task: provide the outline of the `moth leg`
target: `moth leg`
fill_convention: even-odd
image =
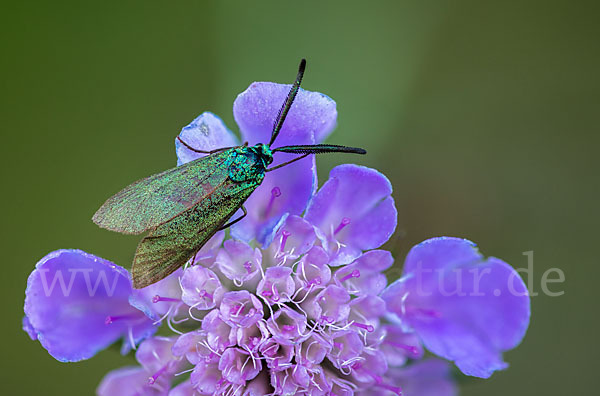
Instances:
[[[243,219],[247,214],[247,211],[245,207],[244,206],[240,206],[243,211],[243,215],[236,219],[226,224],[220,228],[219,228],[218,232],[219,231],[223,230],[229,227]]]
[[[303,155],[294,159],[283,163],[265,170],[267,171],[266,172],[272,171],[280,168],[290,164],[294,162],[298,161],[313,153],[307,153]]]
[[[194,148],[184,141],[182,140],[180,136],[177,136],[177,138],[185,147],[194,152],[205,154],[212,154],[227,150],[232,148],[234,147],[225,147],[209,151],[201,150]]]

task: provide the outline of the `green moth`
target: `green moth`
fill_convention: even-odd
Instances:
[[[269,144],[260,143],[250,148],[247,144],[210,151],[196,150],[178,137],[179,141],[190,150],[207,155],[177,167],[135,182],[108,199],[93,216],[93,220],[99,227],[126,234],[137,234],[150,231],[139,243],[134,257],[132,267],[133,287],[143,288],[166,277],[190,260],[215,233],[241,220],[247,213],[243,204],[264,179],[266,173],[287,165],[311,154],[338,152],[366,154],[365,149],[325,144],[285,146],[272,149],[271,146],[276,139],[299,89],[307,62],[302,58],[296,79],[276,118]],[[269,168],[276,152],[299,154],[295,159]],[[227,223],[240,207],[244,211],[242,216]]]

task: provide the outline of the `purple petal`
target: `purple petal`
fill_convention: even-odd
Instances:
[[[361,294],[368,294],[377,295],[387,286],[387,280],[383,272],[393,264],[394,260],[390,252],[383,250],[374,250],[365,253],[361,256],[353,263],[342,268],[336,272],[335,277],[341,283],[349,290],[353,290]]]
[[[343,330],[335,333],[331,335],[331,339],[333,347],[326,357],[338,368],[346,366],[346,362],[359,356],[363,351],[364,345],[361,338],[357,332],[350,330]]]
[[[152,334],[156,329],[151,320],[140,311],[129,304],[128,299],[132,292],[131,281],[126,270],[108,261],[79,250],[59,250],[49,254],[37,263],[36,268],[29,276],[24,309],[30,324],[42,345],[55,359],[63,361],[77,361],[89,358],[119,339],[124,337],[135,343]]]
[[[329,261],[329,257],[326,251],[320,246],[314,246],[298,263],[295,278],[297,283],[306,289],[312,290],[311,287],[320,286],[328,284],[331,278],[331,270],[328,264]]]
[[[199,150],[208,151],[225,147],[230,147],[239,145],[238,141],[233,133],[229,131],[221,119],[212,113],[208,112],[204,112],[190,123],[190,124],[183,128],[179,135],[182,140],[190,146]],[[206,154],[197,153],[187,148],[177,138],[175,142],[178,161],[178,166],[206,155]]]
[[[189,267],[183,271],[183,275],[181,279],[182,299],[186,304],[199,310],[206,310],[214,308],[221,299],[225,291],[217,275],[209,269],[199,266],[194,265]]]
[[[300,387],[305,388],[309,388],[311,381],[311,376],[308,371],[306,367],[298,364],[297,364],[290,368],[291,372],[291,376],[290,378],[294,383]]]
[[[202,330],[207,331],[207,341],[212,348],[218,351],[222,351],[227,347],[233,345],[235,341],[230,340],[231,327],[221,319],[219,309],[215,309],[205,316],[202,322]]]
[[[454,396],[458,395],[458,389],[454,382],[452,381],[450,367],[446,362],[436,359],[428,359],[404,368],[398,368],[390,369],[386,375],[394,385],[402,387],[402,396]]]
[[[301,306],[312,319],[315,319],[323,323],[333,323],[345,320],[348,316],[351,308],[348,304],[350,300],[350,296],[344,288],[336,285],[330,284],[313,297],[309,297]]]
[[[415,271],[424,269],[432,271],[449,266],[455,263],[461,264],[471,262],[475,263],[481,261],[482,257],[474,243],[466,239],[450,237],[441,237],[439,238],[432,238],[424,241],[412,248],[408,254],[403,267],[403,273],[407,274]]]
[[[381,349],[386,356],[387,361],[390,366],[401,366],[405,364],[408,359],[421,359],[424,353],[420,340],[414,332],[406,332],[402,330],[400,326],[394,325],[385,326],[386,333],[383,342],[383,346]]]
[[[103,378],[96,391],[97,396],[135,396],[139,395],[158,396],[166,396],[168,393],[168,384],[160,384],[150,385],[148,380],[149,374],[141,367],[125,367],[111,371]]]
[[[228,348],[222,355],[219,361],[219,368],[223,374],[225,379],[233,384],[244,385],[246,381],[250,380],[256,377],[262,368],[261,360],[256,358],[252,359],[248,352],[238,348]],[[251,360],[245,365],[247,359]]]
[[[217,387],[221,380],[222,376],[217,364],[202,363],[202,362],[196,365],[190,376],[190,380],[194,388],[203,395],[205,394],[210,395],[214,394],[217,390]]]
[[[306,318],[305,316],[285,306],[283,306],[272,315],[267,322],[267,327],[275,339],[286,341],[287,342],[294,341],[303,336],[304,336],[307,325]]]
[[[326,380],[331,387],[330,394],[340,396],[353,396],[354,394],[353,388],[350,386],[348,381],[340,379],[336,376],[332,375]]]
[[[274,370],[281,370],[281,366],[287,366],[294,356],[294,345],[285,340],[271,337],[261,344],[259,348],[260,353],[264,356],[268,367]]]
[[[270,256],[278,259],[270,265],[278,265],[285,264],[288,260],[293,261],[300,257],[311,249],[316,241],[316,236],[314,228],[311,224],[299,216],[292,215],[290,216],[284,216],[280,224],[276,228],[276,233],[268,238],[269,245],[268,249]]]
[[[136,360],[149,372],[154,372],[162,369],[166,365],[172,362],[175,358],[172,352],[172,349],[175,342],[175,338],[155,337],[151,337],[142,342],[136,352]]]
[[[31,340],[37,340],[38,338],[35,330],[29,321],[29,319],[25,315],[22,320],[22,327],[25,332],[27,332]]]
[[[185,356],[186,359],[192,364],[197,364],[201,362],[210,363],[214,363],[218,362],[218,355],[210,350],[211,349],[204,344],[207,339],[205,332],[199,330],[181,334],[177,339],[172,348],[172,352],[174,356],[181,357]]]
[[[274,123],[292,85],[267,82],[255,82],[245,91],[236,98],[233,108],[234,117],[241,130],[243,140],[253,145],[260,142],[265,143],[269,142]],[[317,142],[323,141],[335,127],[337,116],[336,104],[332,99],[318,92],[311,92],[300,88],[288,114],[275,145],[309,144],[313,139]]]
[[[263,396],[269,393],[270,388],[268,375],[266,371],[262,371],[259,375],[248,383],[244,389],[242,396]]]
[[[241,241],[231,240],[227,240],[224,244],[224,248],[219,251],[215,262],[222,274],[235,283],[239,288],[245,282],[256,280],[260,272],[260,268],[262,260],[262,254],[261,250],[257,248],[253,248],[247,244]]]
[[[275,391],[274,395],[296,395],[298,386],[290,379],[292,376],[292,372],[291,368],[286,368],[288,369],[270,370],[270,378],[271,385]]]
[[[530,303],[526,287],[516,271],[506,263],[496,258],[483,259],[477,252],[473,242],[454,238],[436,238],[415,246],[409,255],[411,271],[388,287],[382,295],[389,309],[414,329],[429,350],[455,363],[466,374],[487,379],[496,370],[504,369],[508,366],[502,359],[502,352],[513,348],[520,343],[528,327],[530,315]]]
[[[386,313],[386,306],[384,301],[380,297],[373,295],[363,295],[350,301],[350,314],[348,319],[357,331],[366,331],[372,334],[379,323],[379,318]]]
[[[351,164],[336,166],[330,173],[330,178],[321,188],[312,200],[304,217],[310,222],[320,229],[322,237],[326,238],[327,249],[336,256],[332,261],[332,265],[348,264],[360,255],[360,251],[368,250],[377,248],[387,241],[394,232],[397,222],[397,213],[391,193],[392,189],[390,182],[384,175],[373,169]]]
[[[321,336],[314,331],[310,336],[301,343],[296,343],[295,349],[296,362],[300,364],[313,365],[318,365],[323,361],[325,357],[332,349],[332,345]]]
[[[191,380],[188,380],[181,383],[169,391],[168,396],[197,396],[198,394],[195,390],[191,382]]]
[[[179,269],[167,277],[153,284],[141,289],[133,289],[132,294],[129,299],[130,304],[136,308],[144,312],[146,315],[154,320],[158,320],[162,316],[166,314],[172,308],[173,304],[178,304],[181,300],[182,291],[179,283],[179,279],[183,273],[183,269]]]
[[[243,348],[251,351],[255,351],[263,341],[269,337],[269,333],[265,324],[261,321],[259,321],[254,324],[250,326],[243,328],[236,328],[232,329],[232,333],[239,346]]]
[[[267,268],[263,279],[259,283],[256,291],[258,295],[263,297],[270,305],[285,302],[290,300],[294,292],[295,286],[292,276],[292,268],[279,266]]]
[[[220,307],[220,317],[224,322],[233,327],[247,327],[252,325],[262,318],[263,318],[263,308],[261,302],[252,294],[245,290],[239,291],[232,291],[224,294]]]
[[[383,352],[376,350],[371,351],[366,348],[361,356],[362,360],[352,365],[352,375],[355,380],[362,383],[367,384],[381,383],[380,378],[388,369],[387,361]]]

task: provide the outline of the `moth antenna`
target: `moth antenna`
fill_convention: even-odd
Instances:
[[[303,58],[300,63],[298,73],[296,79],[291,88],[289,92],[285,101],[279,111],[276,119],[274,123],[273,129],[270,141],[269,146],[274,142],[278,135],[282,127],[286,117],[289,111],[297,93],[300,87],[301,82],[305,71],[306,65],[306,60]]]
[[[366,150],[360,148],[336,145],[324,144],[318,144],[314,145],[305,145],[283,146],[272,150],[272,152],[282,152],[294,154],[301,154],[300,156],[291,160],[267,169],[265,170],[268,172],[281,168],[304,158],[311,154],[336,153],[366,154]]]
[[[297,154],[311,154],[334,153],[341,153],[366,154],[366,150],[360,148],[337,145],[325,144],[318,144],[314,145],[303,145],[285,146],[277,148],[272,150],[272,152],[281,152]]]

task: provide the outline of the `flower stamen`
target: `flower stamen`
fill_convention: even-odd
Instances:
[[[152,298],[152,302],[154,303],[163,302],[180,302],[181,300],[179,299],[167,297],[163,297],[158,295],[156,295]]]
[[[349,279],[354,278],[359,278],[360,276],[360,271],[357,269],[355,269],[349,274],[340,279],[341,282],[343,282]]]
[[[105,325],[108,325],[113,323],[116,321],[135,319],[139,316],[134,314],[130,314],[128,315],[108,316],[106,317],[105,321]]]
[[[353,322],[352,325],[363,329],[370,333],[374,332],[375,329],[374,326],[361,323],[357,322]]]
[[[281,196],[281,191],[279,187],[274,187],[271,191],[271,196],[264,213],[264,217],[268,217],[269,214],[272,209],[274,202],[276,198]]]
[[[282,234],[280,248],[280,252],[283,252],[285,249],[286,242],[290,235],[292,234],[288,231],[283,229]]]
[[[335,235],[348,225],[349,225],[351,221],[350,218],[344,217],[341,221],[337,228],[334,231],[334,235]]]
[[[150,377],[149,376],[148,383],[151,385],[155,384],[156,381],[164,371],[168,368],[168,364],[167,364],[162,367],[154,374]]]

